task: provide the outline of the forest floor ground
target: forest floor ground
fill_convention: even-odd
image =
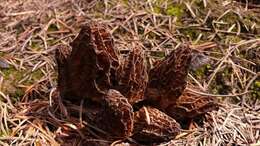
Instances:
[[[183,131],[176,139],[161,145],[198,145],[202,146],[215,145],[250,145],[255,146],[260,145],[260,41],[260,5],[249,4],[226,0],[221,1],[215,0],[112,0],[93,1],[85,0],[1,0],[0,5],[0,145],[6,146],[11,145],[58,145],[62,143],[56,136],[61,134],[61,127],[67,127],[67,129],[74,129],[75,125],[56,116],[57,108],[52,96],[56,88],[57,70],[54,58],[54,52],[59,44],[67,44],[75,38],[81,26],[91,21],[98,21],[108,25],[115,42],[115,46],[120,52],[129,51],[136,43],[140,44],[145,51],[149,62],[165,57],[181,43],[190,42],[196,56],[193,60],[188,79],[189,85],[198,87],[201,91],[193,91],[199,94],[213,96],[219,99],[221,106],[218,111],[211,112],[206,115],[212,121],[204,121],[204,127],[194,125],[192,129]],[[37,116],[28,116],[28,112],[32,113]],[[90,140],[100,140],[96,138]]]

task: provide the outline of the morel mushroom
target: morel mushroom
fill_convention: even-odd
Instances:
[[[145,97],[146,95],[147,100],[149,100],[160,105],[156,105],[159,107],[164,110],[169,105],[175,103],[178,98],[182,93],[186,86],[186,79],[188,74],[188,70],[191,58],[191,50],[188,45],[183,45],[178,48],[178,49],[174,51],[162,61],[156,64],[154,68],[150,70],[149,75],[149,81],[147,87]]]
[[[183,92],[186,87],[186,80],[191,59],[191,48],[186,44],[182,45],[163,60],[157,63],[147,74],[147,70],[143,52],[141,48],[137,47],[132,50],[127,58],[120,64],[116,50],[114,48],[113,41],[111,36],[104,26],[96,23],[92,23],[83,27],[77,37],[71,44],[72,52],[69,46],[58,46],[56,53],[56,58],[58,66],[58,89],[62,99],[69,99],[73,105],[78,103],[85,98],[90,106],[83,105],[82,114],[86,117],[86,121],[94,125],[108,134],[108,138],[117,139],[123,139],[132,136],[133,139],[142,143],[156,143],[166,141],[175,137],[180,131],[180,125],[176,122],[174,118],[179,121],[189,118],[193,118],[217,108],[215,100],[211,97],[194,95],[187,91]],[[132,111],[134,106],[136,111]]]
[[[132,106],[133,104],[143,100],[144,98],[144,93],[147,85],[148,79],[146,64],[145,65],[144,54],[140,47],[135,47],[130,53],[127,58],[123,61],[118,72],[117,77],[118,85],[116,88],[126,97]]]
[[[216,110],[218,107],[217,101],[216,98],[209,96],[202,96],[191,92],[186,89],[182,95],[177,99],[176,103],[168,106],[166,110],[167,114],[174,118],[175,119],[179,122],[184,121],[188,119],[192,119],[199,116],[204,114],[210,111]]]
[[[132,134],[133,128],[133,118],[134,118],[132,106],[128,103],[127,99],[119,92],[115,90],[112,89],[111,88],[103,98],[101,104],[102,104],[102,108],[101,109],[97,114],[92,122],[99,128],[104,131],[110,134],[109,136],[113,137],[114,138],[124,138],[128,137]]]
[[[142,107],[139,111],[135,112],[134,117],[135,115],[134,122],[134,132],[133,138],[138,141],[140,142],[147,143],[156,143],[166,141],[171,139],[175,137],[179,134],[180,130],[180,126],[174,119],[162,112],[155,108],[149,107]]]
[[[106,94],[106,93],[113,85],[115,78],[116,71],[119,65],[119,61],[115,50],[113,47],[113,42],[112,38],[110,34],[103,25],[92,23],[94,24],[87,25],[82,28],[75,40],[71,43],[72,51],[70,54],[66,53],[60,53],[66,50],[62,47],[57,49],[57,53],[56,58],[58,64],[59,70],[58,87],[62,97],[73,100],[78,101],[83,98],[90,98],[97,101],[99,100],[99,98]]]

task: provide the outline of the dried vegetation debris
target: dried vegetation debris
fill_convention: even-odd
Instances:
[[[0,69],[0,108],[1,113],[0,120],[1,129],[0,138],[0,145],[54,145],[83,145],[87,144],[94,145],[108,145],[114,141],[104,140],[94,131],[90,137],[75,128],[87,126],[87,133],[91,133],[90,124],[80,120],[81,112],[91,113],[80,109],[80,105],[69,104],[68,111],[71,107],[76,114],[74,119],[69,119],[64,115],[65,111],[58,103],[53,94],[56,84],[55,64],[52,57],[57,45],[71,42],[80,26],[91,20],[97,20],[108,24],[114,37],[116,48],[122,51],[129,51],[129,45],[133,42],[139,42],[148,55],[148,62],[162,58],[167,54],[180,42],[190,41],[195,46],[205,44],[205,48],[197,48],[210,59],[209,63],[190,72],[188,79],[188,83],[207,89],[208,93],[202,90],[191,91],[200,95],[213,96],[224,101],[225,106],[206,115],[215,121],[211,124],[205,120],[204,126],[195,126],[195,129],[182,131],[178,138],[162,145],[225,145],[229,144],[236,145],[259,145],[259,76],[259,36],[260,32],[259,5],[254,3],[258,0],[248,0],[249,3],[238,3],[233,0],[222,1],[210,0],[161,1],[157,0],[151,1],[141,1],[137,0],[125,1],[92,1],[88,2],[80,0],[53,1],[9,0],[0,2],[0,55],[8,64],[9,68]],[[218,74],[222,74],[221,79],[226,81],[225,87],[216,81]],[[58,140],[59,133],[67,138]],[[32,107],[32,114],[28,115],[28,110]],[[74,135],[67,142],[68,135]],[[207,44],[214,42],[214,46]],[[94,107],[90,109],[95,111]]]

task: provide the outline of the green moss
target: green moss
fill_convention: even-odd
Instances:
[[[206,64],[201,67],[195,70],[195,72],[194,72],[197,78],[202,79],[204,76],[205,78],[205,76],[209,69],[210,70],[211,69],[211,65],[210,64]]]
[[[241,41],[242,39],[238,36],[230,35],[226,37],[226,43],[236,43]]]
[[[171,16],[175,16],[179,18],[182,16],[184,11],[182,5],[172,5],[168,6],[168,8],[166,10],[166,14]]]
[[[4,78],[10,80],[21,80],[23,76],[24,72],[16,70],[15,68],[11,67],[7,69],[3,69],[2,72],[4,74]]]
[[[12,67],[8,69],[4,69],[3,68],[2,73],[4,77],[3,88],[1,89],[5,94],[9,94],[12,99],[12,100],[16,101],[20,99],[19,98],[23,96],[25,92],[22,88],[17,87],[18,82],[23,79],[24,75],[27,74],[27,75],[29,74],[24,71],[19,71]],[[31,76],[32,77],[27,80],[26,80],[21,84],[26,85],[30,85],[40,80],[44,75],[41,71],[42,70],[36,70],[30,74]]]
[[[260,99],[260,91],[253,91],[252,96],[253,97],[259,99]]]
[[[222,78],[226,79],[230,79],[231,77],[232,72],[233,74],[233,69],[229,67],[225,67],[227,68],[224,68],[223,72],[221,74]]]
[[[176,26],[183,26],[183,25],[182,21],[177,20],[175,23]]]
[[[128,0],[122,0],[122,2],[126,5],[128,5]]]
[[[212,67],[210,64],[206,64],[205,66],[207,70],[211,69]]]
[[[205,71],[205,67],[200,67],[202,68],[198,68],[195,72],[195,75],[200,78],[202,78],[203,75],[204,77]]]
[[[37,42],[31,41],[30,46],[32,50],[39,51],[41,50],[41,46],[40,46],[39,42]]]
[[[252,90],[252,97],[259,99],[260,99],[260,81],[258,80],[256,81],[255,82],[253,85]]]
[[[4,69],[2,72],[4,76],[3,88],[1,89],[5,94],[9,94],[12,100],[14,101],[18,101],[25,93],[24,89],[20,88],[17,86],[18,82],[24,78],[25,74],[29,75],[28,74],[28,72],[21,70],[23,71],[19,71],[14,68],[10,68],[8,69]],[[43,77],[43,72],[42,74],[41,70],[37,70],[31,73],[31,78],[30,78],[21,83],[24,85],[30,85],[38,81]]]
[[[32,71],[32,75],[31,73],[33,81],[37,81],[43,77],[45,75],[40,71],[42,70],[37,69],[39,70],[37,70],[33,72]]]
[[[193,29],[186,29],[182,30],[182,33],[186,36],[190,38],[192,40],[198,39],[197,38],[198,36],[201,32],[197,30]]]
[[[101,11],[105,9],[105,5],[104,2],[100,1],[96,3],[95,6],[95,10],[99,10],[101,12],[103,12]],[[97,12],[98,12],[98,11],[94,11]],[[128,3],[128,2],[127,1],[127,3]],[[103,15],[104,15],[104,14],[103,13]]]
[[[158,6],[154,6],[153,9],[154,12],[158,14],[161,14],[162,12],[161,8]]]
[[[240,17],[235,13],[231,11],[232,12],[230,12],[223,17],[222,20],[226,22],[234,24],[237,20],[240,20]]]
[[[243,18],[243,23],[248,26],[249,26],[253,25],[254,21],[250,20],[250,18],[245,18],[244,20]]]
[[[58,25],[52,24],[48,27],[48,30],[46,30],[50,32],[53,31],[58,31],[59,30],[57,26]]]
[[[22,95],[21,91],[17,91],[17,84],[24,76],[25,72],[23,71],[19,71],[12,67],[11,67],[7,69],[3,69],[2,72],[4,78],[3,87],[4,88],[0,89],[1,90],[6,94],[10,94],[12,98],[13,97],[17,97]]]
[[[213,88],[212,90],[211,88],[211,92],[214,94],[219,94],[217,88]]]
[[[155,33],[151,31],[152,32],[150,32],[146,34],[148,38],[148,39],[152,39],[156,38],[157,34],[155,34]]]
[[[51,46],[54,45],[57,40],[53,39],[49,39],[51,40],[47,40],[47,44]]]
[[[151,56],[162,58],[165,57],[165,52],[163,51],[152,51],[151,54]]]
[[[164,4],[163,3],[167,0],[155,0],[155,4],[158,5]],[[168,3],[168,0],[167,1]]]
[[[37,48],[38,48],[38,43],[32,41],[30,44],[30,47],[34,49]]]
[[[11,73],[15,71],[14,68],[9,68],[7,69],[3,69],[2,72],[4,75],[4,77],[8,77]]]
[[[222,89],[223,91],[223,86],[221,85],[215,85],[215,89],[217,94],[221,94]]]
[[[15,96],[18,97],[20,97],[24,95],[25,91],[23,89],[19,88],[15,91]]]
[[[153,12],[160,14],[168,15],[171,16],[175,16],[179,18],[183,16],[184,10],[185,9],[184,5],[183,5],[176,3],[171,2],[173,1],[167,0],[156,0],[154,1],[153,2]],[[166,4],[167,2],[167,8],[164,8],[163,5]]]
[[[10,135],[10,131],[12,130],[8,129],[5,129],[5,133],[4,131],[0,131],[0,137],[4,137]]]
[[[211,83],[215,85],[211,85],[209,88],[211,93],[212,92],[214,94],[222,94],[223,90],[224,90],[224,86],[223,86],[220,84],[216,84],[216,82],[214,81]]]
[[[12,100],[17,101],[19,101],[19,97],[20,99],[23,95],[24,97],[25,91],[24,90],[20,88],[16,88],[15,92],[10,94],[10,95],[12,98]]]
[[[256,88],[260,88],[260,81],[256,81],[254,85]]]
[[[230,75],[231,73],[229,68],[225,68],[223,72],[223,75],[226,76]]]
[[[202,0],[195,0],[194,3],[196,6],[202,9],[204,9],[204,5]]]

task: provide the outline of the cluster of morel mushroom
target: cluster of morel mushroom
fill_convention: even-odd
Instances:
[[[112,37],[104,25],[96,23],[91,23],[84,26],[70,46],[61,46],[57,49],[56,56],[58,67],[58,89],[62,99],[74,103],[79,103],[82,99],[89,104],[83,106],[85,110],[89,111],[88,122],[109,134],[110,138],[119,139],[130,137],[139,142],[144,143],[162,142],[172,139],[180,133],[181,126],[183,121],[197,117],[217,108],[217,104],[213,97],[194,95],[185,90],[188,71],[191,58],[191,50],[188,45],[183,44],[164,59],[156,63],[152,69],[147,69],[143,50],[138,47],[133,48],[127,57],[122,60],[119,59],[118,52],[115,50]]]

